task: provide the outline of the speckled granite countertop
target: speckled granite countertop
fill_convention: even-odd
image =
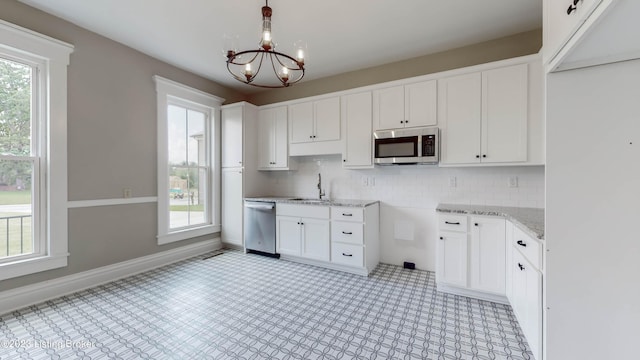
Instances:
[[[378,200],[367,200],[345,199],[338,199],[324,200],[290,197],[275,197],[266,196],[262,197],[248,197],[243,200],[252,201],[267,202],[284,203],[306,205],[338,206],[351,207],[366,207],[378,203]]]
[[[446,213],[454,213],[475,215],[502,216],[509,220],[522,230],[531,236],[539,239],[544,240],[544,209],[534,208],[503,207],[497,206],[465,205],[451,204],[439,204],[435,211]]]

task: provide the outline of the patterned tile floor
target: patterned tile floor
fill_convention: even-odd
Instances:
[[[369,278],[235,251],[228,251],[215,257],[197,257],[7,314],[0,318],[0,359],[529,359],[533,358],[509,306],[436,292],[434,273],[381,264]]]

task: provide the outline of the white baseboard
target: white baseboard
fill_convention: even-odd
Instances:
[[[502,304],[511,305],[506,297],[507,296],[500,295],[481,292],[457,287],[441,283],[437,283],[437,291],[442,292],[474,298]]]
[[[222,248],[220,237],[146,256],[70,275],[38,283],[0,292],[0,315],[38,303],[99,285],[189,258]]]

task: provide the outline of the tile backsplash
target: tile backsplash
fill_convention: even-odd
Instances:
[[[263,195],[286,196],[317,197],[318,172],[322,174],[322,184],[326,194],[332,198],[349,199],[368,199],[379,200],[392,206],[419,208],[435,208],[438,203],[455,203],[544,208],[544,166],[527,166],[447,168],[434,166],[387,166],[364,170],[347,170],[342,168],[341,156],[335,155],[301,157],[296,158],[298,165],[297,171],[279,172],[266,172],[262,174]]]

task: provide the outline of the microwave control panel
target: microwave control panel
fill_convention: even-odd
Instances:
[[[422,141],[423,150],[422,152],[422,156],[435,156],[436,154],[436,135],[424,135]]]

